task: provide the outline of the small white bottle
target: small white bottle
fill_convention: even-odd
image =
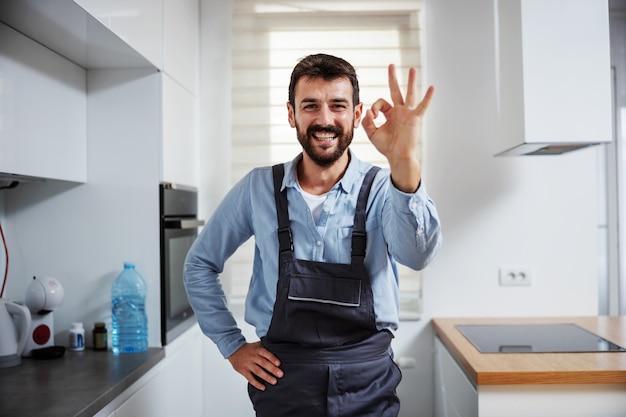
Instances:
[[[69,350],[76,351],[81,351],[85,349],[84,336],[84,330],[82,322],[74,322],[69,332]]]

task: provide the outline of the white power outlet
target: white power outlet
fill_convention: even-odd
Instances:
[[[532,272],[530,268],[526,267],[501,267],[499,271],[499,281],[501,286],[530,286],[532,281]]]

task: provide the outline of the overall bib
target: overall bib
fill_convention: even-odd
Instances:
[[[397,417],[400,405],[395,390],[401,379],[401,372],[393,361],[390,346],[392,336],[390,332],[376,330],[372,289],[368,272],[364,264],[366,244],[365,222],[367,201],[373,180],[379,168],[374,167],[367,173],[359,193],[354,219],[351,264],[327,263],[295,259],[289,221],[286,190],[280,192],[284,171],[283,164],[273,166],[274,184],[278,222],[279,256],[279,275],[273,315],[267,335],[262,340],[263,345],[280,359],[284,375],[275,386],[266,384],[266,391],[260,391],[248,384],[248,391],[258,417]]]

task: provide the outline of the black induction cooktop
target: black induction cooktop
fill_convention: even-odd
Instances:
[[[626,349],[572,323],[565,323],[561,324],[476,324],[456,325],[457,329],[482,353],[532,353],[565,352],[624,352]]]

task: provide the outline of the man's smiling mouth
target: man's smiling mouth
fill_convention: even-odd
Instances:
[[[317,140],[322,141],[331,141],[337,137],[338,136],[334,133],[330,132],[316,132],[311,135]]]

